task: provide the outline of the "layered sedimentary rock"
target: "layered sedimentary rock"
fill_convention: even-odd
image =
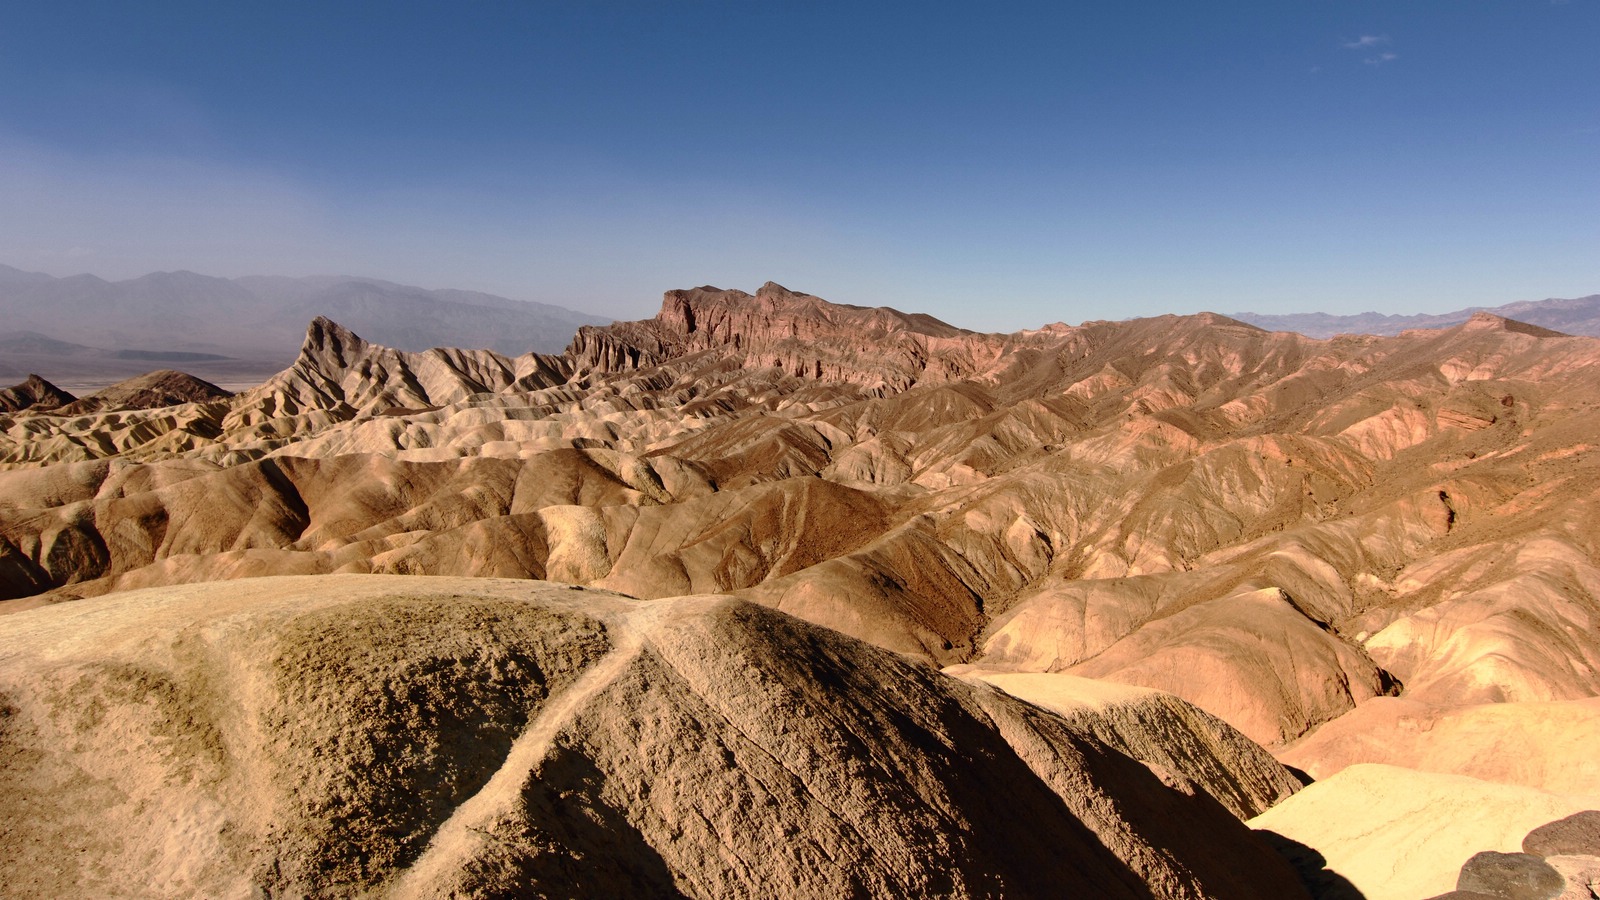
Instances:
[[[20,613],[0,620],[0,855],[8,897],[115,896],[501,897],[514,896],[1291,898],[1304,896],[1286,862],[1192,782],[1161,777],[1054,715],[990,687],[949,678],[923,664],[736,598],[701,596],[649,602],[530,581],[344,576],[266,579],[154,589]]]
[[[582,370],[600,373],[625,372],[701,354],[720,356],[731,350],[753,363],[801,378],[856,385],[875,391],[899,391],[919,383],[939,383],[968,377],[992,367],[1010,342],[1000,335],[977,335],[927,316],[883,308],[865,308],[833,304],[768,282],[753,295],[709,287],[667,292],[661,311],[654,320],[603,327],[589,326],[580,329],[568,354]]]
[[[706,288],[668,293],[655,319],[582,330],[564,355],[508,358],[483,351],[397,352],[368,343],[326,320],[313,323],[296,364],[260,387],[224,401],[90,416],[0,415],[0,591],[18,607],[136,587],[275,573],[375,572],[553,578],[654,598],[706,591],[736,595],[943,665],[975,663],[993,670],[1066,673],[1155,688],[1188,700],[1268,746],[1293,743],[1373,699],[1395,694],[1443,709],[1500,702],[1570,702],[1600,695],[1600,511],[1593,411],[1600,397],[1600,344],[1482,314],[1453,329],[1317,341],[1208,315],[1051,327],[1008,335],[973,334],[918,315],[834,305],[769,284],[752,295]]]

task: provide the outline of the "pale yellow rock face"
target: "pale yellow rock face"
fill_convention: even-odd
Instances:
[[[244,580],[152,589],[22,612],[0,620],[0,862],[7,897],[501,897],[506,896],[1263,898],[1303,898],[1291,869],[1264,843],[1193,783],[1169,783],[1055,715],[996,690],[947,677],[922,664],[748,602],[716,595],[648,601],[534,581],[338,575]]]
[[[1278,753],[1279,760],[1322,780],[1353,764],[1370,762],[1405,766],[1423,771],[1457,774],[1557,793],[1600,796],[1600,699],[1553,702],[1513,702],[1440,708],[1402,698],[1378,698],[1326,725],[1312,735]]]
[[[1461,865],[1479,851],[1520,852],[1523,837],[1535,827],[1586,809],[1600,808],[1600,797],[1557,794],[1460,776],[1426,773],[1386,765],[1360,764],[1314,784],[1248,823],[1251,827],[1295,842],[1302,860],[1322,859],[1312,881],[1329,897],[1361,896],[1371,900],[1415,900],[1453,891]]]

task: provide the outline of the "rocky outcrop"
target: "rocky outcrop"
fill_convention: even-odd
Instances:
[[[525,581],[351,577],[260,579],[154,590],[17,614],[0,620],[0,821],[7,896],[390,896],[980,897],[1289,898],[1304,896],[1282,859],[1205,794],[1165,784],[1143,765],[999,690],[952,680],[920,664],[754,605],[718,596],[646,602]]]
[[[0,413],[15,412],[26,410],[50,410],[73,403],[76,399],[73,395],[57,387],[36,374],[30,374],[24,381],[0,391]]]
[[[267,385],[290,393],[326,391],[329,397],[363,410],[434,406],[455,402],[470,395],[545,386],[560,381],[563,369],[555,359],[535,354],[511,358],[489,351],[439,349],[410,353],[371,344],[330,320],[319,317],[310,324],[295,366]]]
[[[1524,837],[1521,847],[1524,852],[1541,857],[1564,856],[1600,856],[1600,810],[1586,810],[1538,827]]]
[[[966,332],[926,315],[906,314],[889,308],[866,308],[833,304],[768,281],[755,294],[705,287],[667,292],[658,316],[646,322],[582,329],[568,353],[578,369],[607,375],[703,354],[736,357],[752,365],[769,367],[796,378],[859,385],[873,391],[899,391],[921,382],[941,383],[973,375],[993,364],[1009,342],[999,336]]]
[[[287,370],[242,395],[220,427],[232,436],[229,443],[270,447],[318,433],[330,425],[352,419],[430,410],[479,395],[510,390],[524,391],[564,382],[566,371],[560,359],[533,354],[512,359],[488,350],[435,349],[412,354],[372,344],[332,321],[319,317],[311,322],[296,362]]]
[[[176,370],[158,370],[123,381],[53,410],[58,415],[77,416],[95,413],[153,409],[196,403],[204,403],[231,397],[232,393],[208,382]]]
[[[1462,866],[1457,879],[1457,891],[1513,900],[1553,900],[1566,886],[1562,874],[1540,857],[1524,853],[1502,853],[1495,851],[1483,851],[1473,856]]]
[[[1458,875],[1456,890],[1431,900],[1486,898],[1493,900],[1592,900],[1600,886],[1600,810],[1586,810],[1535,828],[1522,841],[1523,852],[1506,853],[1490,850],[1477,853],[1464,863]]]

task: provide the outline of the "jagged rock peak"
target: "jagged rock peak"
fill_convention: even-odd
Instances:
[[[14,412],[26,409],[49,409],[72,403],[76,398],[71,394],[57,387],[37,374],[30,373],[23,382],[0,391],[0,412]]]
[[[300,353],[301,358],[332,356],[341,368],[347,364],[347,354],[358,353],[367,348],[368,343],[349,329],[323,316],[318,316],[310,322]]]
[[[366,341],[349,329],[324,316],[317,316],[310,323],[307,330],[306,341],[320,346],[332,341],[348,344],[357,344],[366,345]]]
[[[282,418],[269,428],[296,431],[318,427],[313,421],[330,412],[336,420],[361,415],[390,415],[394,411],[428,410],[464,401],[478,394],[493,394],[509,390],[529,391],[564,383],[570,373],[564,358],[531,353],[511,359],[492,350],[444,348],[410,352],[370,342],[332,320],[319,316],[309,323],[304,342],[293,364],[261,385],[243,394],[223,422],[223,428],[258,428]]]

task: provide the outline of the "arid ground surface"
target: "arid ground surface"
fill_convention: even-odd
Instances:
[[[1483,313],[1450,328],[1316,340],[1207,314],[979,335],[921,315],[836,305],[768,283],[754,295],[708,288],[669,292],[654,320],[582,328],[562,355],[385,349],[324,318],[313,321],[292,367],[236,395],[175,372],[64,402],[43,384],[18,384],[0,421],[0,739],[6,894],[184,896],[902,896],[1277,897],[1312,896],[1422,898],[1557,872],[1560,897],[1600,880],[1600,843],[1523,853],[1533,828],[1600,805],[1600,461],[1600,343]]]

